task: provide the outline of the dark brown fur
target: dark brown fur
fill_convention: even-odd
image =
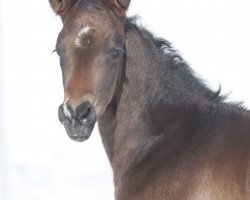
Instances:
[[[65,1],[51,0],[51,4],[56,13],[62,17],[64,26],[58,38],[57,51],[61,59],[65,96],[72,115],[70,120],[77,121],[79,117],[77,112],[85,106],[84,102],[89,102],[94,109],[90,113],[96,115],[102,140],[113,170],[115,187],[115,199],[120,200],[237,200],[250,200],[250,113],[246,109],[234,104],[225,103],[219,94],[212,91],[193,75],[192,71],[186,63],[167,41],[156,38],[144,29],[139,27],[131,20],[126,18],[125,13],[130,1],[126,0],[99,0]],[[81,133],[80,128],[86,126],[79,121],[78,125],[64,124],[69,136],[89,137],[92,129]],[[88,25],[92,27],[88,36],[92,43],[85,43],[83,37],[82,48],[76,48],[74,41],[80,29]],[[114,59],[114,52],[123,45],[124,53],[119,57]],[[59,110],[59,118],[63,121],[66,117],[62,105]]]

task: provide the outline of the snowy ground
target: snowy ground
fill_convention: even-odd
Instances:
[[[59,64],[57,56],[49,54],[54,50],[56,38],[61,26],[60,20],[52,12],[47,1],[36,0],[14,1],[2,0],[1,20],[4,24],[3,29],[4,48],[3,61],[4,89],[4,114],[4,120],[5,129],[1,129],[0,136],[4,136],[4,151],[0,155],[0,160],[5,166],[0,173],[3,182],[2,189],[4,196],[3,200],[112,200],[114,191],[112,181],[112,172],[106,156],[96,126],[90,139],[83,143],[77,143],[70,140],[57,119],[57,108],[63,99],[63,94]],[[221,82],[224,94],[233,90],[231,98],[235,100],[244,100],[246,106],[250,107],[250,59],[249,55],[250,49],[250,4],[248,0],[220,0],[214,1],[208,0],[196,1],[192,0],[180,1],[172,0],[164,1],[158,0],[150,1],[132,0],[130,14],[140,14],[143,23],[155,33],[173,42],[198,73],[209,82],[212,87],[217,88]]]

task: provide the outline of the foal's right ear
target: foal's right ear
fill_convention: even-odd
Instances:
[[[76,0],[49,0],[51,6],[56,14],[61,16],[62,18],[70,8],[75,4]]]

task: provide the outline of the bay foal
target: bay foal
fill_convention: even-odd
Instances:
[[[69,137],[76,141],[83,141],[89,138],[95,123],[97,121],[104,146],[113,169],[116,200],[245,200],[250,199],[250,160],[249,156],[250,138],[250,116],[249,111],[237,105],[224,103],[218,92],[213,92],[194,76],[188,65],[167,41],[155,38],[152,34],[135,24],[132,19],[127,18],[125,14],[130,2],[129,0],[49,0],[54,11],[62,18],[63,27],[58,37],[56,50],[60,58],[65,96],[63,104],[59,108],[59,119],[63,124]]]

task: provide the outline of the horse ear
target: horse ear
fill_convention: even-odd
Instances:
[[[106,0],[106,2],[111,8],[112,9],[119,15],[122,16],[124,16],[129,6],[130,2],[130,0]]]
[[[76,0],[49,0],[50,3],[52,8],[53,8],[54,12],[62,17],[63,17],[70,8],[75,4]]]
[[[125,11],[128,9],[130,2],[130,0],[116,0],[120,7]]]

